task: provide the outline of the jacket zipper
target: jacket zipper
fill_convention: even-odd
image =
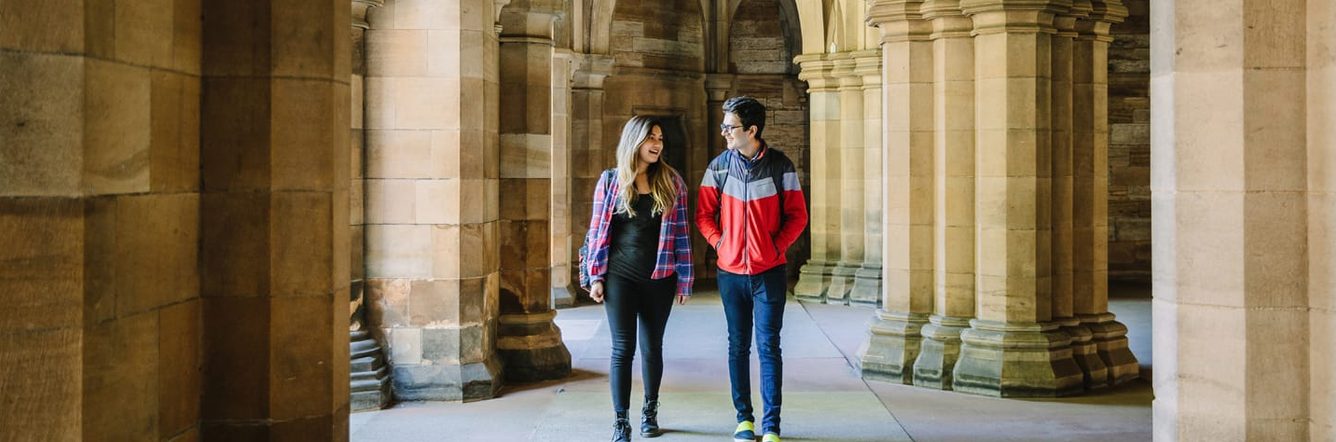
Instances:
[[[744,247],[742,251],[744,256],[744,268],[748,274],[752,274],[753,270],[750,259],[747,247],[749,240],[747,236],[748,229],[744,226],[750,221],[749,209],[750,203],[750,183],[753,173],[753,164],[744,158],[744,164],[747,170],[744,182],[744,225],[742,231],[744,238]]]

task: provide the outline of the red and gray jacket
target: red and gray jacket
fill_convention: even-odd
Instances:
[[[754,159],[748,159],[731,148],[710,161],[699,191],[696,221],[699,231],[718,252],[718,267],[728,273],[755,275],[786,263],[784,251],[795,242],[807,225],[808,219],[805,200],[793,163],[782,153],[763,144]]]

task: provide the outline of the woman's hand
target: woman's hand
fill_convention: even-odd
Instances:
[[[590,293],[590,297],[596,302],[601,304],[604,300],[604,285],[602,281],[598,281],[591,284]]]
[[[676,296],[678,305],[684,305],[689,298],[689,296],[680,294]]]

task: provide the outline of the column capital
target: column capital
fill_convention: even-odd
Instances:
[[[932,31],[930,22],[923,18],[921,11],[924,0],[869,0],[868,17],[866,21],[869,26],[875,26],[879,29],[882,42],[916,41],[927,41]]]
[[[1078,19],[1082,19],[1088,17],[1093,8],[1091,0],[1073,0],[1069,14]]]
[[[862,85],[869,86],[879,85],[881,81],[882,55],[880,50],[873,49],[857,51],[851,53],[855,62],[854,74],[862,76]]]
[[[368,11],[372,8],[383,6],[385,0],[352,0],[351,5],[352,8],[351,13],[352,27],[363,29],[369,29],[370,26],[367,17]]]
[[[574,69],[572,75],[574,89],[602,89],[604,80],[613,72],[615,61],[612,56],[599,54],[572,54]]]
[[[855,73],[857,62],[851,52],[840,52],[838,53],[829,54],[828,58],[832,61],[833,67],[828,74],[832,77],[832,86],[838,90],[859,89],[861,86],[861,76]]]
[[[965,15],[960,6],[961,0],[927,0],[922,6],[921,11],[924,19],[930,20],[933,28],[929,39],[956,38],[969,37],[973,27],[973,19]]]
[[[1054,26],[1059,37],[1074,38],[1079,35],[1076,31],[1077,21],[1082,18],[1088,16],[1090,9],[1090,0],[1075,0],[1054,17]]]
[[[500,24],[503,30],[502,40],[517,38],[529,41],[545,40],[550,42],[554,39],[556,22],[559,18],[558,11],[535,9],[526,10],[513,7],[505,10],[500,14]]]
[[[974,34],[1015,33],[1056,33],[1053,23],[1054,14],[1070,8],[1072,0],[961,0],[961,7],[965,14],[974,18]]]
[[[565,64],[566,75],[568,83],[566,87],[573,87],[576,73],[579,68],[579,54],[574,52],[568,48],[555,48],[553,52],[554,65],[558,62]]]
[[[493,12],[494,16],[494,27],[496,35],[500,35],[503,29],[501,22],[501,14],[504,8],[511,3],[512,0],[493,0],[494,6]]]
[[[726,100],[728,92],[733,89],[736,75],[724,73],[711,73],[706,76],[704,84],[707,94],[707,100],[713,102],[717,101],[721,102]]]
[[[1083,40],[1093,40],[1107,42],[1113,41],[1109,31],[1113,24],[1122,22],[1128,15],[1128,10],[1120,0],[1091,0],[1083,2],[1089,4],[1090,8],[1087,15],[1076,22],[1076,31],[1080,34],[1079,38]]]
[[[800,67],[799,79],[807,82],[809,86],[809,92],[828,92],[836,90],[838,84],[832,72],[835,64],[831,57],[840,54],[805,54],[795,57],[795,61]]]
[[[921,15],[924,19],[931,20],[948,17],[965,16],[964,12],[961,7],[961,0],[925,0],[920,8]]]

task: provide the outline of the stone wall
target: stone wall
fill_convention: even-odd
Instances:
[[[704,65],[704,43],[702,17],[698,1],[693,0],[668,0],[664,1],[626,1],[617,3],[612,24],[610,48],[618,66],[651,68],[674,71],[701,72]]]
[[[707,146],[708,137],[716,134],[718,130],[707,127],[708,111],[701,104],[706,102],[704,75],[705,45],[699,3],[693,0],[674,0],[661,2],[618,2],[613,16],[610,49],[614,65],[604,84],[601,135],[602,160],[573,165],[574,177],[598,176],[599,171],[615,166],[615,150],[624,124],[633,114],[680,118],[685,134],[685,167],[678,170],[693,190],[699,182],[709,158]],[[580,239],[587,230],[587,219],[595,180],[576,180],[573,191],[575,213],[587,214],[583,222],[575,222],[573,228]],[[704,276],[704,254],[696,253],[697,278]],[[696,250],[705,250],[705,245],[698,235],[693,235]],[[695,190],[689,196],[690,208],[694,214]],[[591,160],[601,155],[586,154]],[[665,152],[665,158],[672,158],[673,154]]]
[[[729,41],[730,71],[739,74],[780,74],[797,72],[792,62],[794,54],[786,44],[779,2],[775,0],[745,0],[738,7],[734,14],[730,29]]]
[[[1109,186],[1108,209],[1109,223],[1108,262],[1109,278],[1149,282],[1151,269],[1150,131],[1150,104],[1149,83],[1150,77],[1149,0],[1124,0],[1130,14],[1124,22],[1113,26],[1111,30],[1114,40],[1111,44],[1108,57],[1109,65]]]

